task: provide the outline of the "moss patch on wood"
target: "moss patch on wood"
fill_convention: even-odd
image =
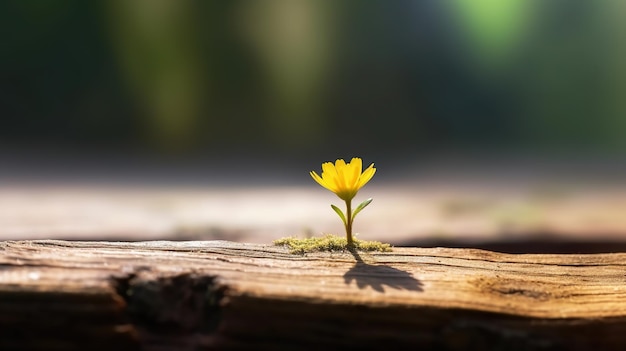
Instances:
[[[274,245],[288,247],[291,253],[302,254],[313,252],[327,251],[331,252],[336,251],[345,251],[350,249],[347,244],[346,238],[330,234],[327,234],[322,237],[301,238],[291,237],[282,238],[274,241]],[[376,241],[365,241],[354,239],[354,249],[362,251],[371,252],[377,251],[380,252],[390,252],[392,249],[390,244],[383,243]]]

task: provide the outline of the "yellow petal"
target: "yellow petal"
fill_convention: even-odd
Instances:
[[[332,162],[327,162],[322,164],[322,172],[321,177],[324,181],[326,184],[328,189],[333,189],[330,191],[335,191],[337,188],[337,172],[335,167]]]
[[[322,179],[315,171],[311,171],[310,174],[313,179],[319,184],[323,186],[325,186],[325,182]]]
[[[346,185],[351,188],[358,186],[359,177],[362,171],[362,160],[359,158],[353,158],[349,164],[348,170],[346,176]]]
[[[322,169],[323,173],[334,173],[336,176],[336,170],[335,165],[331,162],[326,162],[322,164]]]
[[[311,177],[319,184],[323,187],[333,192],[340,198],[347,201],[351,200],[356,195],[360,188],[366,184],[373,176],[376,171],[373,163],[362,173],[362,158],[354,157],[347,163],[342,159],[337,159],[334,164],[331,162],[322,163],[322,171],[321,176],[312,170],[310,173]]]
[[[376,167],[375,169],[373,162],[363,173],[360,177],[359,179],[358,188],[362,187],[372,178],[376,171]]]
[[[346,183],[345,174],[347,166],[344,160],[342,159],[337,159],[335,163],[335,167],[337,175],[337,177],[336,182],[338,190],[341,191],[345,189],[347,185]]]
[[[333,163],[329,162],[326,162],[322,164],[322,175],[321,173],[322,178],[327,179],[335,179],[337,176],[337,172],[335,167]]]

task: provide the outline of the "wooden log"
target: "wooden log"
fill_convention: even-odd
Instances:
[[[273,350],[282,349],[378,349],[398,347],[445,350],[622,350],[626,345],[626,254],[560,255],[515,255],[468,249],[428,248],[397,248],[391,253],[356,253],[348,252],[295,255],[280,247],[219,241],[199,242],[138,242],[0,241],[0,350],[190,350],[235,349]]]

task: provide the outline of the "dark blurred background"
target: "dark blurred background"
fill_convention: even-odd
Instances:
[[[264,177],[281,184],[329,160],[357,155],[386,169],[378,178],[389,183],[419,179],[425,174],[471,176],[461,165],[483,169],[472,176],[480,180],[486,172],[499,180],[565,163],[553,180],[591,171],[601,183],[610,178],[620,183],[626,171],[626,8],[625,1],[601,0],[518,0],[332,1],[328,0],[208,1],[175,0],[97,1],[61,0],[0,1],[0,149],[1,179],[23,180],[29,177],[81,177],[87,168],[97,167],[90,175],[136,168],[123,176],[141,183],[180,168],[178,178],[211,180],[216,168],[206,161],[225,160],[244,168],[249,160],[274,162]],[[252,185],[257,180],[240,173],[232,176]],[[160,167],[149,168],[151,159]]]
[[[128,147],[161,152],[185,152],[255,148],[270,152],[355,151],[443,148],[577,149],[612,152],[626,151],[626,20],[626,3],[611,0],[585,1],[472,0],[420,1],[189,1],[151,0],[129,1],[28,0],[0,2],[0,23],[3,41],[0,47],[0,136],[4,144],[51,145],[90,147]]]

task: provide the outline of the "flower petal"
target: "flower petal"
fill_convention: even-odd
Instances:
[[[321,176],[312,170],[310,173],[311,177],[319,184],[323,187],[333,192],[340,198],[346,201],[352,200],[356,195],[360,188],[363,186],[372,178],[376,171],[373,163],[362,173],[362,159],[357,157],[353,157],[348,164],[342,159],[337,159],[335,163],[329,162],[322,163],[322,171]]]
[[[335,167],[337,175],[337,182],[336,180],[337,186],[339,191],[345,191],[347,185],[345,177],[346,174],[345,174],[347,166],[344,160],[342,159],[337,159],[335,163]]]
[[[336,175],[336,170],[335,165],[331,162],[326,162],[322,164],[322,169],[323,173],[327,173]]]
[[[337,179],[338,175],[335,167],[333,163],[329,162],[322,163],[322,172],[321,177],[327,185],[327,189],[332,190],[330,191],[336,192],[338,188]]]
[[[362,174],[359,179],[358,188],[362,187],[372,178],[376,171],[376,167],[375,169],[373,162]]]
[[[352,158],[351,162],[349,163],[347,172],[346,177],[346,183],[347,187],[352,188],[357,187],[358,183],[362,170],[362,160],[359,158]]]
[[[311,171],[310,174],[313,179],[319,184],[322,186],[327,188],[326,184],[322,178],[314,171]]]

